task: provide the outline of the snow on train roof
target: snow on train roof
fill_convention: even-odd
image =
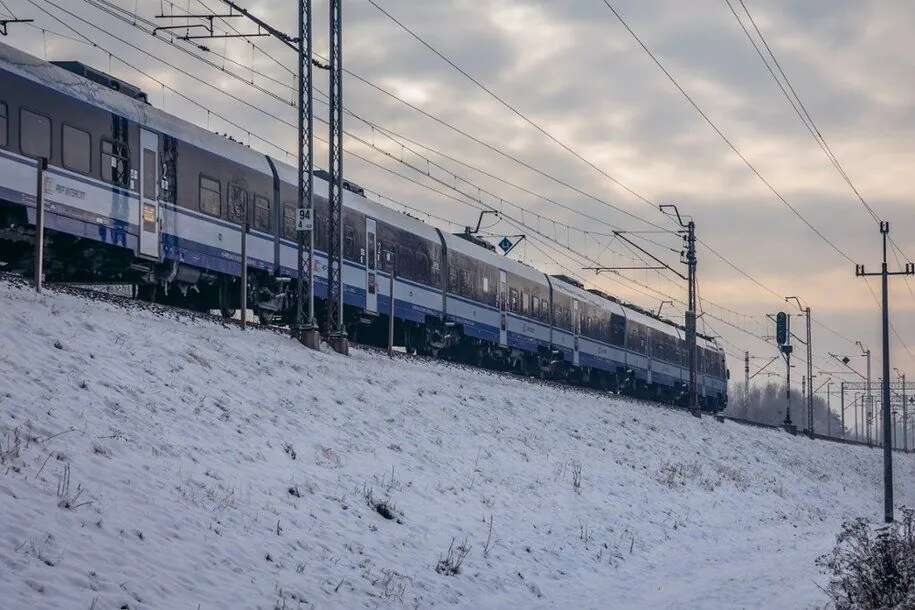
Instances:
[[[270,170],[264,155],[247,147],[137,100],[10,46],[0,42],[0,67],[20,76],[107,111],[115,113],[132,121],[168,135],[261,172],[269,174]]]

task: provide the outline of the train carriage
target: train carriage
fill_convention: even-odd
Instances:
[[[0,258],[7,268],[29,272],[36,214],[38,159],[47,159],[42,187],[48,236],[46,272],[51,279],[133,283],[142,297],[230,313],[239,303],[242,238],[246,242],[249,300],[264,321],[289,323],[294,311],[295,276],[298,266],[296,169],[222,135],[215,134],[153,107],[138,88],[76,62],[48,63],[0,43]],[[499,255],[468,233],[452,235],[365,198],[362,188],[346,182],[343,194],[343,295],[347,324],[358,341],[382,343],[391,309],[391,273],[395,275],[393,311],[398,335],[410,350],[683,404],[687,374],[683,328],[562,276],[550,276],[520,262]],[[319,311],[327,295],[327,173],[317,170],[314,177],[315,258],[311,266]],[[704,408],[717,411],[726,405],[727,372],[722,351],[709,338],[700,338],[700,392]]]

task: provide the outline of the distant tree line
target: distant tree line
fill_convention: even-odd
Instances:
[[[744,383],[736,383],[731,385],[729,392],[729,405],[725,411],[726,415],[770,425],[783,425],[786,413],[786,393],[784,384],[771,383],[766,385],[751,385],[749,395],[745,394]],[[842,435],[842,424],[839,412],[839,394],[837,390],[832,397],[832,412],[827,407],[827,400],[818,394],[814,396],[814,430],[820,434]],[[808,413],[805,399],[799,391],[791,390],[791,418],[799,431],[808,427]]]

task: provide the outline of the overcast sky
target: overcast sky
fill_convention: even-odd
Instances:
[[[875,300],[850,263],[815,235],[758,179],[699,116],[615,18],[602,1],[378,0],[379,4],[512,105],[606,173],[653,203],[674,203],[696,220],[699,237],[780,296],[798,295],[813,308],[814,337],[818,367],[835,372],[827,351],[853,355],[858,338],[875,351],[875,377],[879,374],[880,318]],[[534,228],[607,265],[634,265],[624,244],[598,236],[614,227],[639,231],[653,227],[609,208],[607,202],[666,228],[674,228],[669,219],[545,137],[417,42],[365,0],[347,0],[344,7],[346,67],[428,112],[574,186],[574,191],[493,153],[352,78],[345,79],[346,104],[355,114],[585,214],[577,214],[432,154],[428,156],[478,186],[525,209],[524,220]],[[915,4],[901,0],[806,0],[744,0],[823,135],[866,201],[892,224],[892,235],[904,252],[915,257],[912,168],[915,164],[915,56],[911,40],[915,25]],[[613,4],[701,107],[791,205],[851,259],[879,270],[879,229],[784,98],[723,0],[615,0]],[[219,92],[228,92],[288,121],[295,121],[295,109],[181,53],[80,0],[52,0],[102,29],[96,29],[62,13],[44,0],[33,0],[114,55],[39,30],[17,27],[5,41],[47,59],[79,59],[144,87],[155,105],[208,128],[229,133],[268,153],[284,157],[277,149],[221,121],[217,112],[286,150],[295,150],[295,133],[290,127]],[[758,335],[773,332],[763,314],[792,308],[701,248],[699,277],[707,330],[723,338],[735,380],[743,379],[743,349],[761,357],[774,355],[772,347],[727,325],[741,326]],[[348,156],[346,176],[371,190],[453,222],[452,231],[477,220],[473,205],[462,205]],[[245,41],[208,41],[209,59],[223,66],[222,53],[236,60],[225,67],[290,100],[291,73]],[[626,274],[647,288],[603,276],[586,275],[596,286],[654,310],[664,298],[656,290],[685,299],[685,285],[670,274],[640,271]],[[891,282],[892,319],[900,337],[915,352],[915,280],[896,279]],[[512,253],[550,272],[565,272],[550,257],[581,276],[592,263],[561,248],[532,241]],[[253,13],[295,35],[295,2],[276,0],[238,0]],[[58,34],[81,38],[26,0],[4,0],[14,13]],[[118,0],[114,3],[149,19],[161,10],[186,12],[189,1]],[[445,192],[455,193],[377,151],[348,139],[351,150]],[[347,116],[347,129],[401,159],[400,145]],[[327,4],[315,4],[315,49],[327,54]],[[255,42],[294,71],[293,54],[268,38]],[[915,374],[915,360],[894,336],[893,365]],[[643,245],[678,267],[678,255],[645,241]],[[521,212],[484,194],[483,201],[521,219]],[[652,234],[650,240],[680,248],[676,236]],[[424,170],[427,162],[406,150],[404,160]],[[150,52],[143,54],[109,37],[111,32]],[[489,231],[496,235],[518,232],[504,221]],[[593,233],[569,232],[546,219],[553,219]],[[192,79],[160,63],[161,57],[193,74]],[[318,89],[327,91],[327,72],[315,72]],[[181,97],[176,91],[213,110],[210,115]],[[166,89],[134,70],[136,66],[167,85]],[[319,165],[326,165],[326,149],[318,145]],[[203,0],[210,9],[223,10],[218,0]],[[450,184],[456,181],[433,167],[433,173]],[[190,0],[191,12],[206,12],[196,0]],[[252,30],[243,20],[232,20],[236,28]],[[316,102],[316,113],[324,117],[328,108]],[[870,284],[879,299],[879,281]],[[666,313],[683,315],[679,305]]]

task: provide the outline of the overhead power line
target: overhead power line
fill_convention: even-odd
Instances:
[[[793,110],[846,184],[871,218],[880,225],[882,218],[864,198],[837,157],[783,68],[744,0],[736,0],[742,8],[745,15],[766,51],[764,53],[737,11],[733,0],[723,0],[751,44],[770,75]],[[901,265],[897,252],[905,257],[904,253],[894,240],[890,239],[896,261]],[[892,331],[909,354],[915,357],[894,327]],[[914,300],[915,295],[907,277],[904,276],[905,284]],[[868,289],[876,303],[877,298],[868,283]]]
[[[730,0],[724,0],[770,74],[797,115],[823,151],[839,174],[847,184],[873,220],[879,224],[881,217],[865,200],[851,179],[828,143],[782,67],[763,33],[750,12],[744,0],[736,0],[741,6],[751,25],[765,49],[769,59],[764,54]],[[781,77],[776,75],[776,70]]]
[[[643,50],[704,120],[753,173],[777,198],[784,205],[816,235],[842,257],[852,264],[856,263],[848,254],[827,237],[789,202],[761,173],[722,130],[698,104],[651,50],[634,31],[620,13],[609,0],[602,0],[608,8]]]
[[[370,3],[394,23],[422,45],[489,95],[517,116],[532,126],[552,141],[560,145],[574,156],[610,179],[615,183],[619,185],[642,201],[648,203],[655,209],[655,203],[650,199],[635,191],[601,169],[556,138],[538,123],[532,120],[514,106],[460,66],[424,39],[416,32],[407,26],[387,11],[375,0],[369,0]],[[767,182],[772,191],[815,232],[821,235],[821,237],[837,251],[841,253],[846,259],[851,260],[848,256],[823,235],[811,224],[786,200]],[[758,286],[763,287],[761,283],[745,271],[741,269],[732,261],[723,257],[717,250],[712,250],[715,255]],[[780,300],[783,296],[764,286],[764,290],[773,294]],[[401,100],[405,104],[424,114],[429,115],[423,111],[408,103]],[[701,109],[696,106],[697,110],[715,127]],[[391,94],[371,83],[367,83],[389,95]],[[745,162],[755,171],[754,167],[741,155]],[[719,129],[719,134],[723,137],[725,136]],[[757,171],[760,179],[765,180]],[[738,150],[732,145],[736,152],[740,154]],[[709,248],[707,242],[702,242]],[[613,11],[613,6],[608,5]],[[669,73],[666,74],[673,80]],[[726,137],[724,139],[730,144]]]
[[[716,133],[734,153],[777,198],[784,205],[817,236],[841,257],[853,265],[857,263],[847,253],[827,237],[792,205],[758,169],[749,160],[723,131],[698,104],[664,65],[657,56],[643,41],[609,0],[602,0],[603,2],[641,48],[702,118]],[[891,325],[894,334],[909,354],[915,360],[915,356],[892,324]],[[870,293],[875,302],[879,305],[876,296],[868,285]]]
[[[602,175],[613,183],[652,208],[656,208],[657,204],[637,192],[583,156],[569,145],[555,136],[538,123],[503,98],[420,36],[416,32],[399,20],[384,8],[375,0],[367,0],[379,11],[418,42],[465,77],[515,115],[557,145]]]

